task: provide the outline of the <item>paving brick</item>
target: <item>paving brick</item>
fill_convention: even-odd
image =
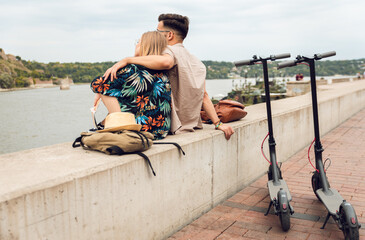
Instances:
[[[272,240],[284,240],[285,238],[285,236],[279,236],[271,234],[270,235],[262,232],[258,231],[249,230],[244,236],[245,237],[247,237],[255,239]]]
[[[290,229],[286,235],[286,236],[285,240],[306,240],[308,238],[309,234],[309,233],[298,232],[291,229]]]
[[[333,232],[331,232],[330,238],[331,240],[334,239],[334,240],[337,239],[342,239],[340,240],[344,239],[344,236],[342,232],[341,231],[337,231],[337,232],[335,231]]]
[[[228,199],[228,201],[240,203],[248,198],[252,195],[254,194],[245,194],[239,193],[235,195]]]
[[[232,211],[232,208],[222,205],[217,205],[217,206],[210,211],[210,212],[215,213],[221,214],[222,213],[226,213]]]
[[[214,230],[222,232],[226,230],[229,227],[235,223],[235,220],[227,219],[223,219],[221,218],[219,219],[207,227],[206,229]]]
[[[221,236],[221,232],[219,231],[207,229],[204,229],[196,235],[195,235],[188,239],[191,240],[212,240],[216,239],[220,234]]]
[[[305,214],[318,216],[322,217],[326,217],[328,213],[326,209],[314,209],[310,208],[306,210]]]
[[[242,236],[249,230],[238,225],[235,224],[233,225],[227,229],[224,233],[225,233],[237,236]]]
[[[259,202],[263,200],[263,199],[268,197],[268,195],[266,196],[260,196],[260,195],[258,196],[254,195],[250,197],[241,202],[241,203],[251,206],[253,206]]]
[[[215,239],[213,240],[241,240],[248,239],[241,236],[236,235],[224,232],[223,234],[219,236]]]
[[[228,213],[225,213],[221,218],[225,219],[236,220],[240,217],[245,215],[247,212],[247,210],[241,209],[235,209]]]
[[[215,215],[211,214],[210,215],[206,214],[197,219],[193,222],[192,221],[191,225],[199,228],[205,228],[212,224],[220,218]]]
[[[338,228],[337,223],[336,225],[332,219],[330,219],[326,225],[325,228],[326,231],[336,232],[338,232],[336,231],[340,232],[342,231]],[[314,228],[319,229],[322,227],[324,222],[320,221],[322,222],[317,222],[314,224]]]
[[[189,225],[183,228],[183,229],[176,233],[172,236],[170,236],[177,240],[189,239],[196,235],[204,229],[197,227],[196,227],[192,225]]]
[[[284,237],[287,236],[288,232],[284,232],[282,229],[281,225],[280,224],[279,218],[278,217],[277,224],[272,226],[267,233],[269,235],[273,235],[280,236]],[[289,230],[290,232],[290,229]]]
[[[291,224],[295,224],[302,225],[310,227],[313,227],[315,224],[315,222],[301,219],[293,218],[291,218]]]
[[[318,234],[310,234],[308,238],[306,239],[309,240],[319,240],[330,239],[329,235],[328,237],[325,237],[325,236]]]
[[[295,208],[294,206],[294,210],[296,213],[300,213],[304,214],[307,210],[307,208],[303,208],[296,206]]]
[[[246,230],[251,230],[258,231],[266,233],[271,229],[271,226],[258,224],[259,223],[245,222],[241,221],[237,221],[231,226],[234,227]]]
[[[249,186],[245,188],[238,193],[243,194],[247,194],[251,195],[255,193],[259,188],[255,187]]]
[[[291,229],[300,232],[309,233],[313,234],[317,234],[322,236],[322,238],[325,237],[329,237],[331,233],[329,230],[325,229],[315,228],[301,225],[297,224],[298,225],[293,225]]]
[[[264,208],[268,208],[269,204],[268,201],[262,201],[264,200],[260,201],[253,206]]]

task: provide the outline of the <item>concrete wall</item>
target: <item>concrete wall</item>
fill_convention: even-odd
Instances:
[[[207,125],[204,130],[176,136],[170,136],[165,140],[178,142],[187,154],[183,157],[174,146],[164,145],[155,145],[146,152],[154,166],[157,176],[153,176],[144,160],[137,155],[117,156],[109,156],[101,153],[72,148],[70,143],[61,144],[9,154],[0,155],[0,239],[109,239],[137,240],[164,239],[235,193],[251,182],[264,174],[269,166],[260,153],[260,145],[267,132],[267,125],[265,105],[260,104],[247,107],[248,115],[242,120],[230,124],[236,132],[229,141],[225,140],[222,132],[214,130],[213,126]],[[310,94],[272,102],[274,132],[276,141],[278,161],[283,162],[302,148],[307,147],[313,138],[313,130]],[[365,80],[354,82],[322,86],[318,92],[321,130],[322,135],[365,107]]]

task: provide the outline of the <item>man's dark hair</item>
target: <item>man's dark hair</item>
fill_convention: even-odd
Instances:
[[[169,28],[172,30],[176,31],[176,32],[182,39],[183,41],[186,37],[189,29],[189,21],[188,17],[177,14],[161,14],[158,18],[159,23],[161,20],[163,23],[164,27]]]

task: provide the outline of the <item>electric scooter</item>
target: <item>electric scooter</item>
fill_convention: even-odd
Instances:
[[[263,144],[267,137],[269,136],[268,142],[270,154],[270,161],[268,161],[264,154],[265,159],[270,163],[268,174],[268,187],[271,200],[265,216],[267,216],[272,206],[274,206],[274,213],[279,216],[281,224],[283,231],[288,231],[290,228],[290,214],[294,214],[294,210],[290,203],[292,198],[287,185],[285,181],[282,179],[281,172],[276,159],[275,141],[273,133],[272,119],[270,97],[269,83],[267,61],[274,61],[278,59],[291,57],[289,53],[288,54],[272,55],[269,57],[258,57],[255,55],[252,59],[246,60],[238,61],[234,63],[236,67],[245,65],[262,64],[264,77],[265,89],[266,108],[267,112],[268,126],[269,131],[263,142],[261,146],[261,150],[263,154],[263,146]]]
[[[309,65],[310,71],[312,102],[314,126],[314,132],[315,138],[313,142],[315,142],[314,148],[316,169],[313,173],[311,181],[313,191],[317,197],[325,206],[328,212],[326,219],[321,229],[325,229],[324,228],[331,215],[338,226],[343,232],[345,239],[359,239],[359,229],[361,226],[358,221],[355,211],[351,204],[347,202],[343,198],[338,192],[338,191],[330,187],[322,159],[322,152],[324,151],[320,139],[319,126],[318,109],[315,72],[315,61],[324,58],[336,55],[335,51],[329,52],[308,57],[298,55],[295,60],[283,62],[278,64],[278,69],[295,66],[298,64],[304,64]],[[308,151],[310,151],[310,147]]]

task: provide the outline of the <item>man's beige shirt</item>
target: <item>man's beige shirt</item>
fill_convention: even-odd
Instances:
[[[206,69],[204,64],[197,58],[188,52],[180,42],[167,48],[164,53],[166,53],[172,56],[174,60],[174,67],[168,71],[168,76],[170,81],[172,92],[171,130],[174,135],[185,131],[194,131],[195,128],[202,128],[202,123],[200,115],[200,111],[202,106],[205,86]]]

